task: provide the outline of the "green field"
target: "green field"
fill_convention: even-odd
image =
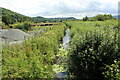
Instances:
[[[3,58],[2,62],[2,66],[3,78],[36,78],[53,78],[53,73],[54,75],[53,68],[52,69],[54,63],[55,65],[56,56],[59,51],[58,50],[60,43],[61,45],[61,40],[64,35],[64,31],[66,27],[64,24],[59,24],[61,25],[52,26],[36,27],[35,30],[36,31],[40,29],[44,29],[45,31],[44,33],[38,34],[33,37],[31,37],[27,40],[26,40],[21,44],[20,45],[18,44],[10,46],[3,46],[2,56]]]
[[[0,66],[2,70],[2,76],[3,80],[9,79],[13,79],[17,80],[18,78],[23,79],[27,79],[29,78],[30,80],[43,79],[45,78],[49,80],[54,80],[55,76],[56,73],[63,72],[67,73],[66,79],[70,80],[68,79],[79,80],[120,80],[120,40],[119,38],[120,34],[118,20],[117,20],[111,15],[98,15],[94,17],[89,18],[84,16],[83,20],[79,20],[72,17],[68,18],[62,18],[52,19],[40,17],[33,17],[33,18],[22,15],[3,8],[2,15],[2,21],[0,21],[1,24],[0,29],[1,27],[0,37],[1,42],[0,43],[0,54],[2,65]],[[31,35],[23,40],[22,43],[11,45],[12,44],[7,44],[1,43],[3,38],[5,38],[5,37],[1,35],[2,33],[2,29],[6,29],[9,30],[13,29],[18,31],[22,33],[23,31]],[[65,44],[68,45],[68,49],[64,49],[63,43],[64,43],[63,39],[64,39],[67,30],[69,30],[69,33],[70,34],[66,35],[70,37],[69,41],[70,42]]]
[[[116,20],[110,20],[106,21],[93,21],[95,22],[87,21],[69,21],[62,23],[58,25],[48,26],[38,26],[34,27],[33,31],[37,31],[44,28],[44,32],[38,34],[33,37],[31,37],[27,40],[25,40],[22,44],[18,44],[10,46],[4,46],[2,50],[2,58],[3,56],[2,63],[2,70],[3,78],[54,78],[54,74],[56,73],[55,66],[59,66],[58,67],[57,70],[63,70],[69,73],[68,78],[74,78],[84,80],[90,79],[93,80],[98,79],[96,80],[101,80],[105,79],[110,80],[118,80],[120,79],[119,74],[120,76],[119,70],[120,72],[120,61],[119,59],[120,55],[118,43],[119,43],[118,38],[118,21]],[[69,44],[70,45],[68,49],[64,50],[61,45],[62,43],[62,39],[65,35],[65,31],[68,27],[70,30],[69,36],[71,37],[71,40]],[[56,65],[57,57],[61,57],[67,60],[68,61],[61,61],[61,64],[57,65]]]

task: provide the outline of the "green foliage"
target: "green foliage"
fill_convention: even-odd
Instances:
[[[96,15],[98,16],[94,16],[96,17],[98,21],[103,21],[107,19],[104,19],[108,17],[105,15],[106,16],[102,15]],[[109,15],[108,14],[108,16],[109,16]]]
[[[89,21],[96,21],[98,20],[94,17],[92,17],[87,20]]]
[[[105,75],[101,74],[106,71],[108,71],[105,69],[105,65],[112,65],[116,59],[118,60],[120,55],[118,45],[118,29],[115,29],[115,28],[118,24],[117,25],[117,21],[107,21],[101,22],[98,21],[94,22],[78,22],[80,23],[74,22],[68,22],[68,24],[72,24],[71,28],[70,35],[72,38],[70,45],[71,45],[69,56],[68,71],[71,72],[69,73],[75,77],[73,78],[78,78],[82,80],[98,80],[102,80],[106,79]]]
[[[57,58],[57,62],[55,63],[58,63],[53,65],[54,69],[53,69],[56,73],[61,72],[67,72],[67,67],[68,69],[67,65],[68,53],[68,52],[69,51],[65,50],[61,47],[60,49],[59,47],[59,51],[56,56]]]
[[[87,21],[88,19],[87,15],[86,17],[83,18],[83,21]]]
[[[41,34],[39,34],[40,36],[31,37],[26,40],[21,44],[17,44],[12,46],[13,45],[8,45],[3,46],[3,50],[2,51],[3,55],[2,62],[2,77],[5,78],[34,78],[32,79],[39,78],[49,78],[47,79],[53,78],[55,73],[53,67],[54,69],[53,64],[55,64],[56,56],[59,50],[58,50],[61,39],[64,35],[65,24],[61,24],[59,25],[50,27],[42,26],[41,25],[41,29],[46,27],[45,32]],[[62,32],[59,32],[60,31]]]
[[[9,26],[11,26],[15,29],[19,29],[25,31],[26,31],[30,30],[31,26],[30,27],[31,22],[28,22],[27,21],[20,23],[16,23],[12,25]]]
[[[103,72],[103,73],[108,80],[120,80],[120,61],[118,61],[114,60],[114,63],[111,65],[106,65],[106,67],[107,71],[105,72]]]
[[[115,18],[110,14],[106,15],[106,14],[103,15],[101,14],[97,15],[95,17],[91,17],[89,18],[87,17],[83,18],[83,21],[101,21],[110,20],[114,20]]]
[[[4,8],[0,8],[2,9],[2,22],[6,25],[13,24],[17,22],[22,22],[30,20],[30,17],[25,16],[15,12],[9,10]]]
[[[39,17],[30,17],[17,13],[10,10],[4,8],[0,8],[2,11],[2,21],[5,25],[9,26],[10,24],[19,23],[17,22],[21,23],[27,21],[37,23],[44,22],[42,23],[51,22],[61,22],[67,20],[77,20],[73,17],[63,18],[46,18],[38,16]]]
[[[34,47],[32,46],[32,47],[31,49],[31,46],[27,46],[22,48],[25,48],[21,51],[15,48],[15,47],[11,47],[14,49],[10,50],[3,50],[4,55],[3,56],[3,69],[2,67],[3,71],[2,69],[3,74],[3,78],[48,78],[53,76],[53,73],[51,72],[52,68],[51,64],[49,60],[52,58],[47,56],[49,55],[45,55],[43,54],[38,50]],[[36,44],[31,44],[31,45],[35,45]],[[32,48],[35,49],[33,51]],[[16,47],[19,48],[17,45]],[[48,58],[47,60],[45,59]]]

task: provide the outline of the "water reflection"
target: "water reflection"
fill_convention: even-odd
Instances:
[[[66,31],[66,34],[63,39],[63,48],[65,49],[69,48],[69,44],[70,38],[69,34],[70,30],[68,28]]]

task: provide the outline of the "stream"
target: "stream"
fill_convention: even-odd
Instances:
[[[69,48],[69,44],[70,38],[69,34],[70,30],[68,28],[66,31],[66,34],[63,39],[63,47],[66,51],[67,48]]]
[[[62,45],[63,45],[64,50],[68,49],[69,48],[70,36],[69,36],[69,32],[71,31],[69,29],[66,30],[65,36],[63,37],[63,44]],[[65,72],[59,72],[55,74],[56,77],[55,77],[55,80],[59,80],[59,79],[64,80],[67,75],[69,74]],[[58,61],[58,62],[60,62]],[[59,60],[59,59],[58,59]]]

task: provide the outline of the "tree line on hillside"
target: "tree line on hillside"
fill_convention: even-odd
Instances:
[[[9,10],[4,8],[0,9],[2,10],[2,20],[3,24],[7,25],[16,23],[17,22],[22,22],[27,21],[31,19],[30,17],[26,16],[20,14]]]
[[[108,14],[101,15],[103,14],[98,14],[100,15],[95,15],[97,16],[93,17],[88,18],[87,16],[83,18],[83,21],[99,21],[112,20],[117,19],[115,18],[110,14],[106,15]]]
[[[25,22],[29,21],[27,22],[39,23],[44,22],[42,23],[51,22],[62,22],[63,20],[67,20],[70,19],[68,20],[72,19],[72,20],[76,18],[70,18],[72,17],[68,18],[45,18],[40,16],[36,17],[32,17],[26,16],[23,15],[12,11],[4,8],[0,8],[2,11],[2,23],[5,25],[9,26],[10,24],[19,23]]]

